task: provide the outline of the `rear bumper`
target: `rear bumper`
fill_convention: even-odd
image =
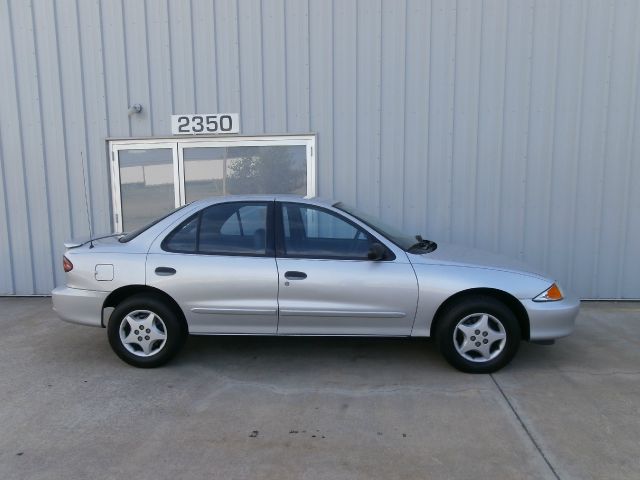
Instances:
[[[575,319],[579,311],[580,302],[576,297],[568,296],[562,300],[554,302],[535,302],[531,300],[521,300],[529,315],[530,331],[530,340],[535,341],[556,339],[569,335],[574,329],[575,323]]]
[[[63,286],[55,288],[52,292],[53,309],[61,319],[73,323],[84,325],[102,327],[102,307],[109,292],[104,292],[79,289]]]

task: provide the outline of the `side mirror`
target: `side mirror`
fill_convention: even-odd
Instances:
[[[376,242],[371,244],[367,257],[370,260],[380,260],[384,259],[386,251],[385,247],[381,244]]]

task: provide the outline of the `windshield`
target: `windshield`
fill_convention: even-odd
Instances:
[[[409,250],[417,246],[417,239],[416,235],[409,234],[398,229],[383,222],[379,219],[375,217],[362,212],[352,207],[347,205],[342,202],[339,202],[333,205],[333,206],[357,218],[367,225],[393,242],[404,250]]]
[[[138,236],[145,231],[171,215],[190,204],[186,204],[171,211],[165,215],[133,231],[125,234],[119,238],[119,242],[126,243]]]

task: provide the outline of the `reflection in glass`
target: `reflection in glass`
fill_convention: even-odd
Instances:
[[[230,194],[263,194],[290,193],[307,195],[306,147],[302,145],[288,146],[279,145],[275,146],[211,147],[184,148],[185,191],[186,201],[189,202],[210,196]]]
[[[168,148],[158,148],[146,150],[122,150],[118,152],[123,231],[130,231],[151,221],[175,209],[173,158],[172,150]]]

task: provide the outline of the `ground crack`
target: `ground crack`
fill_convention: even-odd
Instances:
[[[561,480],[560,477],[553,466],[528,428],[507,396],[497,381],[493,374],[489,375],[496,386],[509,407],[517,419],[527,435],[530,439],[534,446],[541,456],[557,480]]]

